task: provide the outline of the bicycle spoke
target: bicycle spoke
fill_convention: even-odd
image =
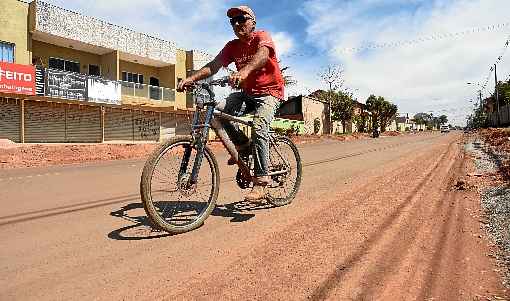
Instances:
[[[191,175],[191,170],[195,161],[197,152],[196,149],[192,148],[185,174],[179,175],[184,156],[185,151],[189,142],[182,143],[171,146],[155,160],[150,183],[150,192],[151,198],[157,213],[162,220],[167,224],[174,226],[182,226],[195,222],[209,208],[212,198],[214,192],[213,188],[214,178],[212,171],[212,163],[209,157],[205,153],[199,172],[196,185],[189,185],[186,183]]]

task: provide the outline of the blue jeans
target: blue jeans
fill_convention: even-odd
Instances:
[[[258,96],[248,95],[243,92],[236,92],[231,94],[225,99],[219,102],[216,108],[225,113],[234,116],[240,117],[253,112],[254,115],[252,133],[252,152],[254,159],[254,172],[256,177],[266,176],[268,173],[269,149],[269,129],[275,113],[280,104],[279,99],[270,95],[256,95]],[[220,120],[229,137],[236,146],[240,146],[249,142],[249,138],[232,122],[225,120]]]

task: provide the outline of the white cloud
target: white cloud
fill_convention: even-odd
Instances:
[[[276,48],[277,53],[279,56],[284,55],[292,51],[294,47],[294,42],[292,38],[288,33],[284,32],[278,32],[271,35]]]
[[[325,86],[318,80],[317,74],[320,69],[329,64],[341,64],[345,70],[346,85],[357,90],[354,94],[362,101],[371,94],[384,96],[398,105],[401,112],[415,113],[421,111],[448,112],[457,123],[463,122],[465,113],[469,111],[471,104],[467,101],[475,97],[477,88],[473,86],[467,86],[465,82],[481,82],[488,75],[490,66],[498,56],[510,30],[510,26],[497,30],[423,42],[415,45],[356,52],[345,52],[345,48],[362,46],[371,43],[379,44],[425,38],[435,34],[453,33],[476,27],[509,22],[510,0],[363,0],[349,1],[327,0],[310,0],[302,3],[300,13],[308,22],[307,28],[295,28],[296,32],[279,28],[272,33],[282,65],[290,67],[288,73],[298,81],[298,85],[286,88],[288,96],[303,93]],[[45,0],[59,6],[168,40],[176,42],[177,46],[184,49],[200,49],[214,55],[234,36],[225,14],[228,4],[226,0],[147,0],[143,1],[125,0]],[[498,69],[501,79],[510,74],[510,49]],[[312,44],[318,51],[299,56],[288,56],[295,51],[302,51]],[[307,40],[297,40],[295,33],[306,30]],[[402,9],[416,4],[416,10]],[[491,76],[490,85],[494,82]]]
[[[471,105],[467,100],[475,97],[476,88],[465,85],[469,82],[480,82],[488,75],[490,66],[500,53],[510,29],[491,31],[423,42],[415,45],[392,48],[382,48],[370,51],[354,52],[338,51],[338,49],[363,46],[368,42],[379,44],[417,39],[439,33],[453,33],[472,28],[510,21],[507,13],[510,9],[510,2],[493,0],[434,1],[425,9],[419,9],[405,13],[398,11],[374,17],[374,6],[394,4],[400,1],[362,0],[342,3],[335,1],[309,1],[304,4],[302,12],[309,22],[307,30],[309,42],[314,43],[326,51],[331,63],[341,63],[345,70],[347,85],[358,89],[360,98],[365,99],[370,94],[381,95],[396,103],[402,112],[433,111],[436,115],[448,111],[451,120],[458,124],[463,123]],[[510,50],[499,68],[500,77],[510,74]],[[409,0],[399,2],[409,4]]]

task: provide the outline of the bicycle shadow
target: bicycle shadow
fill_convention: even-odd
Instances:
[[[141,215],[137,215],[127,212],[138,209],[143,210],[143,205],[138,202],[136,203],[131,203],[120,208],[119,210],[110,212],[110,216],[118,217],[130,222],[131,224],[108,233],[108,238],[116,240],[141,240],[161,238],[173,235],[172,234],[156,229],[152,226],[150,221],[145,214]]]
[[[143,205],[139,202],[128,204],[115,211],[110,212],[111,216],[121,218],[131,223],[131,224],[108,233],[108,238],[116,240],[141,240],[162,238],[175,235],[157,229],[153,226],[143,210]],[[243,200],[226,204],[216,205],[211,214],[212,216],[216,216],[230,218],[230,222],[246,222],[257,215],[251,212],[263,210],[267,210],[276,207],[268,202],[251,202]],[[132,212],[139,213],[141,209],[141,216]]]
[[[243,201],[234,202],[228,204],[218,205],[217,204],[211,215],[224,217],[231,218],[230,222],[244,222],[249,220],[255,216],[255,214],[250,212],[270,209],[276,207],[268,202],[263,201],[259,202],[255,202],[247,201],[243,200]]]

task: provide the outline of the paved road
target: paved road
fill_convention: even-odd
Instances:
[[[376,285],[366,286],[367,295],[360,295],[360,283],[356,282],[340,291],[335,282],[338,266],[334,261],[346,256],[353,262],[364,260],[358,248],[375,240],[370,233],[381,230],[379,223],[384,224],[384,218],[396,214],[392,211],[366,212],[372,206],[381,206],[381,197],[371,200],[370,188],[389,183],[393,190],[386,192],[386,196],[397,190],[415,195],[423,189],[413,184],[421,179],[428,167],[444,163],[446,155],[455,161],[451,148],[460,136],[454,133],[447,135],[425,133],[413,135],[346,142],[332,141],[300,145],[304,168],[302,187],[293,205],[277,208],[243,202],[242,193],[231,179],[236,169],[225,165],[226,155],[218,152],[222,180],[217,208],[202,227],[190,233],[173,236],[153,231],[148,227],[139,197],[139,178],[144,161],[124,161],[45,168],[0,171],[0,240],[2,244],[0,251],[0,300],[139,299],[179,299],[212,298],[299,299],[310,297],[317,299],[339,296],[347,298],[383,295]],[[352,227],[342,229],[342,235],[333,236],[324,234],[333,228],[317,229],[323,216],[325,220],[344,218]],[[294,242],[299,241],[315,243],[325,251],[301,249]],[[302,260],[322,268],[314,272],[303,267],[302,274],[296,269]],[[389,209],[404,210],[399,201],[402,196],[387,199]],[[335,240],[334,245],[346,253],[330,252],[322,239]],[[279,243],[291,238],[295,241],[285,245],[297,248],[287,250]],[[335,253],[333,257],[320,257],[324,252]],[[425,296],[433,291],[433,286],[421,294]],[[391,186],[402,179],[403,186]],[[360,214],[342,216],[354,210]],[[273,259],[263,257],[275,251]],[[449,169],[445,169],[444,181]]]

